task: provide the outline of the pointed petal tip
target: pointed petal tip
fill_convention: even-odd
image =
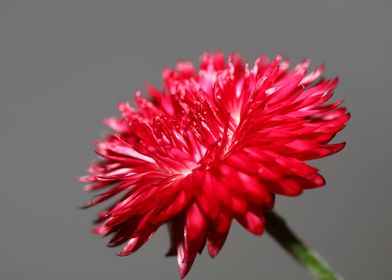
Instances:
[[[181,279],[184,279],[187,274],[189,273],[191,266],[184,262],[180,264],[179,274]]]
[[[101,225],[102,226],[99,226],[90,230],[90,233],[97,235],[105,235],[109,234],[110,230],[110,229],[105,227]]]
[[[82,188],[83,191],[86,192],[90,192],[94,189],[93,188],[91,184],[86,184],[88,185],[84,185]]]
[[[116,253],[114,254],[120,257],[123,257],[131,255],[131,253],[119,252],[121,253]]]
[[[336,78],[335,76],[331,82],[332,85],[333,83],[333,88],[334,88],[340,83],[340,79],[339,76],[336,76]]]
[[[78,208],[82,210],[90,208],[92,205],[90,202],[86,202],[88,203],[85,203],[82,205],[78,207]]]
[[[333,144],[334,147],[332,153],[333,154],[340,152],[346,145],[346,142],[339,142],[341,143]]]
[[[77,180],[83,183],[90,183],[95,180],[93,179],[96,178],[92,175],[85,175],[77,177]]]
[[[312,177],[310,178],[314,183],[316,187],[320,187],[325,185],[326,183],[326,182],[325,178],[321,175],[317,173]]]
[[[208,252],[211,258],[215,258],[219,253],[219,249],[211,247],[208,247]]]

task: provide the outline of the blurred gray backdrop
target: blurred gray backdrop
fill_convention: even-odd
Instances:
[[[270,0],[258,1],[174,1],[34,0],[0,0],[0,201],[0,279],[112,279],[178,279],[176,258],[163,258],[169,243],[166,229],[162,228],[149,243],[133,256],[122,258],[115,255],[116,250],[104,247],[107,241],[89,234],[90,222],[99,208],[83,211],[77,208],[90,197],[82,191],[77,179],[94,157],[92,143],[106,128],[100,123],[103,117],[117,114],[117,102],[132,99],[135,90],[143,88],[145,80],[160,87],[161,67],[174,65],[177,59],[188,58],[196,62],[202,51],[220,49],[227,53],[237,50],[251,61],[265,52],[271,56],[281,53],[288,56],[295,62],[308,57],[313,60],[313,66],[326,62],[328,76],[341,76],[341,83],[336,91],[337,98],[345,98],[353,119],[335,141],[346,140],[349,144],[340,154],[315,162],[327,179],[327,187],[307,192],[296,198],[277,198],[277,209],[309,244],[318,250],[348,279],[389,279],[391,273],[392,211],[391,161],[392,114],[391,71],[391,1],[336,0],[326,1],[311,0],[289,1]],[[235,225],[221,254],[212,261],[205,253],[197,259],[187,279],[312,279],[268,235],[254,237]]]

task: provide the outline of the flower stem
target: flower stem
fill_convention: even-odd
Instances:
[[[278,243],[313,275],[315,279],[324,280],[344,280],[341,276],[332,270],[332,269],[321,257],[318,253],[309,248],[291,231],[285,221],[275,212],[271,211],[271,212],[266,213],[266,230]]]

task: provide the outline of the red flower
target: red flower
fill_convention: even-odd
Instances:
[[[96,234],[113,235],[109,245],[114,246],[126,243],[120,255],[128,255],[139,249],[163,223],[169,223],[172,242],[168,255],[177,255],[181,278],[187,274],[197,254],[207,244],[209,254],[213,257],[217,255],[226,239],[232,220],[236,220],[251,233],[262,234],[264,227],[264,213],[273,207],[275,194],[292,196],[299,195],[303,190],[322,186],[325,182],[317,169],[303,162],[316,159],[338,152],[344,147],[344,143],[328,144],[336,133],[344,128],[349,116],[345,108],[340,107],[341,101],[325,104],[331,97],[338,80],[318,79],[323,70],[322,66],[307,74],[308,60],[289,70],[289,62],[279,56],[270,62],[265,56],[258,58],[252,68],[242,62],[240,55],[232,54],[226,63],[223,53],[204,53],[201,58],[199,71],[195,69],[191,62],[185,61],[177,64],[176,69],[163,69],[164,88],[159,90],[147,85],[151,98],[146,99],[138,92],[135,99],[137,110],[126,103],[119,104],[122,118],[107,118],[104,122],[115,131],[97,145],[96,152],[104,159],[89,169],[91,174],[80,179],[87,183],[85,191],[105,190],[85,206],[95,205],[115,196],[122,194],[113,205],[99,215],[97,228],[93,230]]]

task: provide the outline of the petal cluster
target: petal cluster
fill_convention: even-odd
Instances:
[[[273,208],[275,194],[291,196],[299,195],[302,191],[324,185],[325,181],[316,168],[308,165],[305,161],[321,158],[337,152],[343,148],[344,143],[333,144],[329,143],[336,133],[344,128],[350,116],[341,105],[341,101],[329,102],[338,79],[327,80],[321,77],[323,66],[308,72],[309,61],[304,61],[292,68],[287,60],[278,55],[273,61],[264,56],[259,57],[252,67],[243,62],[239,54],[230,55],[227,61],[222,53],[203,53],[198,70],[190,61],[179,62],[174,69],[163,69],[163,89],[157,89],[147,84],[148,99],[137,92],[135,98],[135,108],[126,102],[118,105],[122,116],[105,119],[105,123],[113,130],[105,139],[96,143],[96,151],[101,159],[88,170],[90,174],[81,178],[87,191],[100,191],[85,207],[92,206],[112,198],[114,203],[99,215],[94,233],[111,236],[110,246],[124,245],[120,256],[128,255],[139,249],[161,225],[167,223],[170,229],[171,245],[168,255],[177,255],[181,278],[185,276],[191,267],[197,254],[207,245],[209,254],[214,258],[223,246],[233,220],[237,221],[251,233],[262,234],[264,227],[264,213]]]

